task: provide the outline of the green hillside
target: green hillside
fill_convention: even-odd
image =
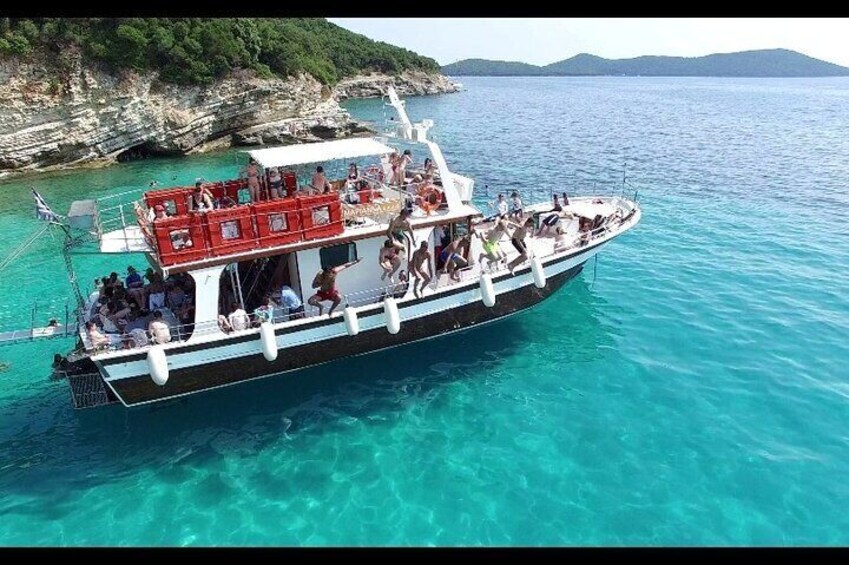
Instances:
[[[318,18],[0,18],[0,58],[21,57],[43,63],[46,67],[60,70],[69,64],[75,54],[80,54],[88,61],[105,65],[114,70],[131,69],[140,71],[157,70],[163,81],[186,84],[206,84],[236,69],[251,69],[266,77],[290,75],[304,71],[326,84],[333,84],[342,78],[361,72],[376,71],[392,74],[408,69],[439,72],[439,66],[434,60],[383,42],[377,42]]]

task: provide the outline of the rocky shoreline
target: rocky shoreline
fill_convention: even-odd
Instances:
[[[81,167],[105,166],[116,162],[161,155],[183,155],[243,145],[288,144],[372,134],[368,127],[353,119],[338,103],[346,99],[380,96],[391,82],[402,96],[455,92],[453,83],[443,76],[410,71],[394,77],[376,74],[345,78],[332,89],[305,75],[283,79],[263,79],[245,71],[207,86],[179,86],[160,82],[155,74],[128,72],[118,75],[80,65],[60,77],[34,65],[8,59],[0,62],[0,176]]]

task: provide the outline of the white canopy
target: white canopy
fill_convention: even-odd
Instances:
[[[394,149],[372,138],[353,138],[347,139],[277,147],[247,151],[263,168],[287,166],[311,163],[319,163],[339,159],[350,159],[359,157],[383,155],[392,153]]]

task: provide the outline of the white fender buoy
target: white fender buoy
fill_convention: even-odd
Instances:
[[[166,355],[163,346],[159,344],[151,346],[147,354],[147,360],[150,374],[152,379],[157,385],[161,386],[165,385],[169,377],[169,372]]]
[[[531,261],[531,269],[534,282],[535,286],[541,289],[545,287],[546,283],[546,276],[541,262],[538,257],[534,257]]]
[[[353,307],[348,306],[343,309],[343,314],[346,330],[349,336],[356,336],[359,332],[359,325],[357,313]]]
[[[479,283],[483,302],[487,307],[491,307],[495,305],[496,300],[494,288],[491,275],[487,273],[481,274]]]
[[[267,361],[272,361],[276,360],[278,353],[276,338],[272,323],[267,321],[261,323],[260,328],[260,335],[262,352]]]
[[[397,334],[400,330],[400,316],[396,301],[393,297],[387,296],[384,300],[384,310],[387,328],[390,334]]]

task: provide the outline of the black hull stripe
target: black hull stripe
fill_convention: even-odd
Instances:
[[[108,382],[126,405],[131,405],[162,400],[258,378],[265,377],[413,342],[471,327],[507,316],[535,305],[551,295],[582,271],[583,263],[548,279],[548,284],[541,290],[531,284],[500,295],[495,305],[489,308],[479,301],[417,319],[414,323],[402,323],[398,334],[392,335],[383,327],[362,332],[356,336],[343,336],[282,349],[275,361],[269,362],[260,353],[172,371],[166,385],[159,387],[147,374]],[[334,352],[334,359],[328,359],[328,352]]]
[[[174,350],[174,354],[188,353],[256,340],[258,335],[252,333],[230,339],[187,345]],[[432,295],[403,302],[398,304],[399,312],[403,315],[404,309],[429,301],[443,298],[471,290],[475,285],[466,285],[441,292],[437,295]],[[277,336],[308,330],[328,325],[341,323],[342,318],[325,318],[294,327],[279,328],[274,331]],[[110,359],[99,360],[98,363],[108,370],[108,366],[146,360],[146,353],[139,353],[133,355],[123,356]],[[516,269],[515,275],[505,273],[492,278],[494,284],[504,280],[530,272],[530,266]],[[598,246],[594,246],[576,254],[565,256],[544,264],[544,267],[558,264],[564,261],[580,257]],[[383,309],[377,308],[373,311],[361,314],[360,319],[383,314]]]

